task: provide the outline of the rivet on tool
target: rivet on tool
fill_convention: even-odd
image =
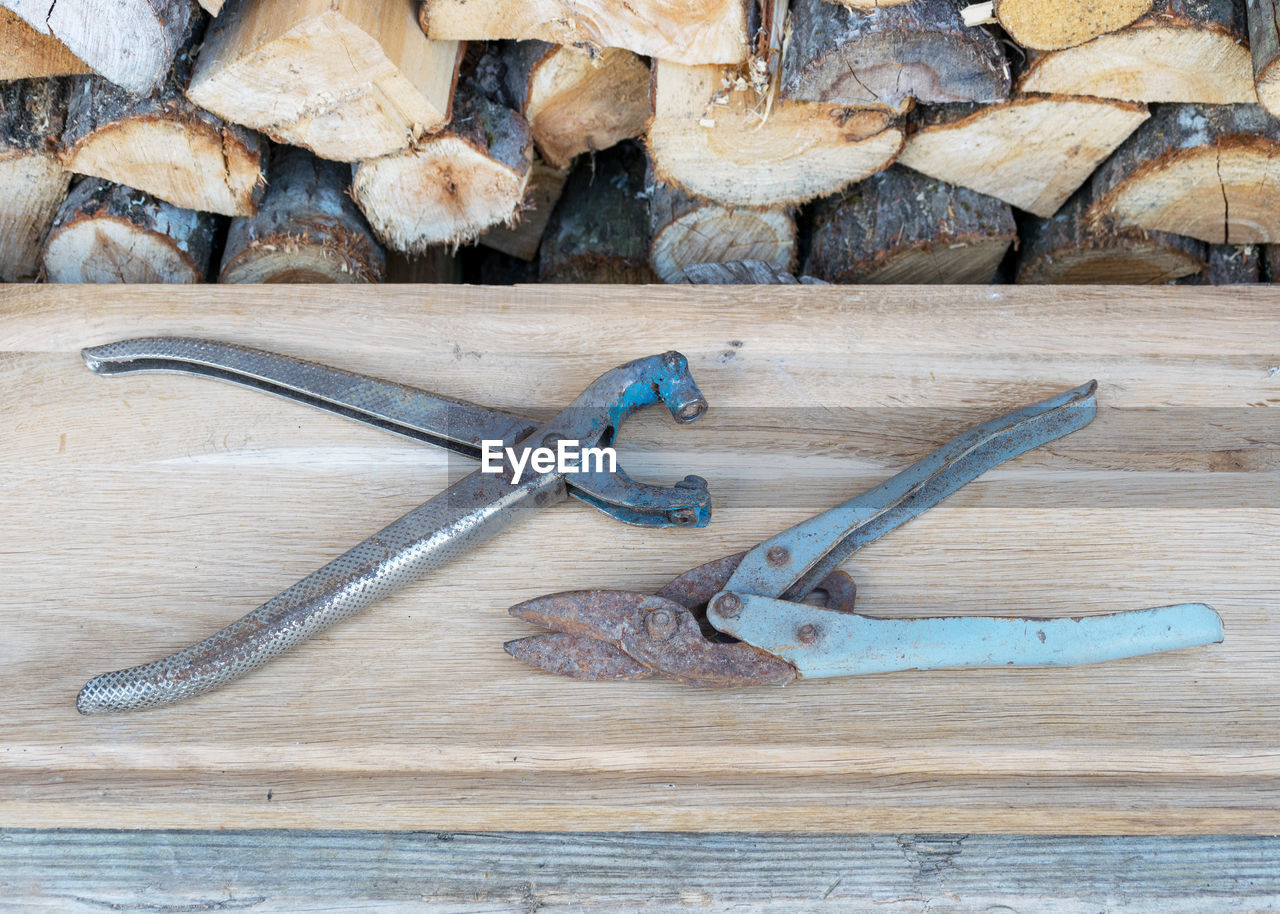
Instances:
[[[674,524],[680,526],[686,526],[696,523],[698,516],[695,510],[687,508],[680,508],[669,513],[669,520]]]
[[[734,594],[730,593],[724,595],[717,600],[715,606],[716,611],[722,616],[728,618],[735,618],[741,613],[742,605],[740,598]]]
[[[818,626],[811,623],[799,626],[796,632],[796,638],[799,643],[809,645],[813,644],[818,641],[821,636],[821,632]]]
[[[768,550],[766,558],[769,564],[775,566],[780,566],[786,564],[790,558],[789,550],[784,547],[779,545],[775,545]]]
[[[651,637],[658,640],[666,640],[674,635],[678,627],[678,622],[675,616],[669,610],[659,609],[650,613],[645,620],[646,629]]]

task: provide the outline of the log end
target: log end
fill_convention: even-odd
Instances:
[[[1101,35],[1118,30],[1133,23],[1152,8],[1154,0],[1088,0],[1080,3],[1064,4],[1057,0],[998,0],[995,8],[998,21],[1014,41],[1022,47],[1039,50],[1058,50],[1083,44]]]

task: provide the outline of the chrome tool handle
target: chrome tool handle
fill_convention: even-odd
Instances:
[[[1086,426],[1096,415],[1096,382],[1092,382],[974,427],[880,485],[767,540],[748,552],[723,590],[795,600],[806,595],[853,552],[916,517],[986,471],[1028,451]]]
[[[466,477],[216,634],[160,660],[93,678],[82,689],[77,700],[78,711],[87,714],[145,709],[166,705],[207,692],[239,678],[322,631],[449,562],[539,510],[565,498],[564,482],[553,474],[529,479],[514,487],[497,475],[476,473]]]

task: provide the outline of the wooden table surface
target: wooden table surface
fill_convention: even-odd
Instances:
[[[1280,567],[1274,559],[1280,520],[1280,292],[1261,289],[727,288],[168,288],[8,286],[0,290],[5,431],[0,438],[0,683],[6,702],[0,737],[0,825],[12,827],[285,828],[1159,833],[1280,831]],[[650,589],[689,566],[748,546],[885,478],[970,424],[1092,378],[1099,379],[1101,414],[1089,428],[994,471],[844,565],[859,582],[860,610],[883,615],[966,613],[1077,615],[1204,599],[1223,615],[1224,644],[1079,669],[912,672],[733,692],[700,691],[666,682],[579,684],[525,668],[502,653],[502,642],[529,632],[505,607],[544,592],[591,586]],[[549,414],[608,367],[672,347],[685,352],[713,408],[699,424],[680,428],[652,410],[625,430],[621,456],[635,476],[667,482],[694,471],[711,481],[716,517],[707,530],[629,529],[573,502],[555,507],[239,683],[181,706],[127,716],[79,717],[73,697],[89,675],[155,658],[229,622],[470,469],[465,461],[304,407],[198,378],[164,375],[100,378],[82,367],[80,347],[156,333],[198,335],[268,348],[494,405]]]

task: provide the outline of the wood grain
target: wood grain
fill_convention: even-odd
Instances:
[[[642,910],[664,914],[778,914],[817,909],[886,914],[970,914],[1056,912],[1060,914],[1148,914],[1272,912],[1280,902],[1280,839],[1262,837],[1069,837],[942,835],[519,834],[262,831],[234,833],[211,831],[112,832],[90,831],[0,832],[0,911],[98,914],[102,911],[249,911],[264,914],[357,910],[366,914],[525,914],[529,912]]]
[[[0,289],[0,377],[7,395],[0,496],[0,681],[7,703],[0,743],[0,823],[10,826],[774,831],[1253,832],[1280,831],[1280,621],[1276,613],[1280,421],[1280,300],[1271,289],[1074,289],[450,287],[132,288],[23,286]],[[539,593],[586,586],[650,589],[689,566],[745,547],[886,477],[971,423],[1093,377],[1100,379],[1101,416],[1090,428],[995,471],[848,562],[866,613],[1092,613],[1206,599],[1224,616],[1224,645],[1084,668],[906,673],[729,693],[697,691],[667,683],[578,684],[520,667],[500,645],[529,631],[504,609]],[[146,660],[212,632],[471,469],[464,461],[287,402],[181,375],[96,378],[78,360],[81,346],[149,334],[196,334],[275,349],[498,406],[549,414],[610,366],[671,347],[685,351],[713,409],[689,429],[649,413],[626,430],[621,458],[637,477],[669,482],[693,471],[710,479],[716,505],[713,526],[701,531],[632,530],[574,503],[551,510],[241,682],[185,705],[132,716],[79,718],[72,700],[88,675]]]

